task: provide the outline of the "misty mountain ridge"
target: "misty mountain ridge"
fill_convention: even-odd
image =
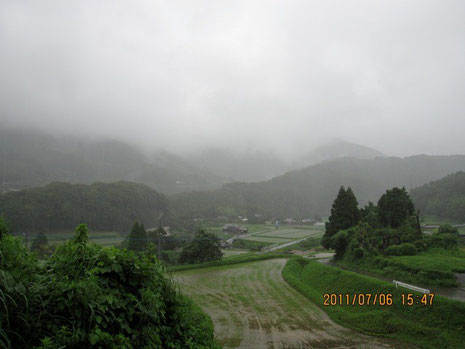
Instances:
[[[377,157],[373,159],[342,158],[326,161],[298,170],[288,172],[283,175],[258,183],[231,183],[225,184],[218,190],[178,194],[173,197],[172,206],[177,217],[183,218],[192,217],[214,217],[222,215],[226,212],[234,212],[247,216],[258,213],[271,217],[292,217],[307,218],[317,214],[321,216],[326,216],[330,213],[331,204],[336,196],[340,186],[351,187],[357,198],[360,206],[366,205],[369,201],[376,202],[385,191],[393,187],[405,187],[410,189],[440,178],[457,171],[465,171],[465,155],[436,156],[419,155],[402,158],[394,157]]]
[[[348,142],[341,139],[334,139],[332,141],[317,147],[305,155],[302,160],[308,165],[312,165],[321,162],[346,157],[360,159],[370,159],[378,157],[385,157],[386,155],[375,149],[362,145]]]
[[[89,184],[99,181],[109,182],[121,180],[129,180],[144,183],[163,193],[174,193],[186,190],[201,189],[209,189],[220,186],[225,180],[207,172],[199,169],[175,155],[161,151],[151,154],[147,154],[137,147],[121,141],[108,139],[102,140],[95,140],[77,137],[57,137],[35,130],[11,129],[0,129],[0,144],[1,148],[0,157],[0,172],[1,188],[3,192],[29,187],[44,185],[54,181]]]
[[[171,194],[185,191],[215,189],[228,182],[259,182],[279,176],[291,170],[301,168],[316,161],[326,161],[336,157],[349,156],[364,158],[377,156],[381,153],[373,149],[340,140],[317,148],[302,159],[295,160],[282,158],[270,150],[266,151],[257,149],[239,152],[227,148],[209,147],[182,155],[176,155],[166,150],[158,149],[151,152],[147,152],[138,147],[119,140],[109,139],[92,139],[75,135],[70,137],[57,137],[34,129],[0,129],[0,137],[2,150],[1,155],[0,178],[3,191],[14,190],[26,187],[43,185],[55,181],[66,181],[72,183],[92,183],[98,181],[106,181],[129,180],[144,183],[161,192]]]

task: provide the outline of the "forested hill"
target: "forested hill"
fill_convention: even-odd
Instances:
[[[465,172],[460,171],[449,175],[439,180],[428,183],[411,190],[410,194],[417,208],[421,210],[423,214],[445,219],[451,219],[461,223],[465,223]]]
[[[144,183],[161,192],[170,194],[187,190],[219,188],[226,180],[219,177],[197,167],[175,155],[165,151],[160,151],[150,154],[146,154],[136,147],[118,140],[94,140],[79,136],[71,137],[56,137],[36,130],[14,129],[0,129],[0,193],[23,188],[44,185],[54,181],[63,181],[73,183],[84,183],[88,184],[98,181],[111,182],[121,180],[127,180]]]
[[[161,212],[168,212],[168,201],[166,197],[143,184],[122,181],[114,183],[96,183],[91,185],[73,184],[58,182],[51,183],[45,186],[13,192],[10,192],[0,195],[0,214],[4,214],[11,226],[12,231],[46,231],[71,230],[79,223],[86,222],[92,230],[128,232],[135,221],[144,222],[148,227],[156,224]]]
[[[331,204],[341,185],[351,186],[360,204],[365,204],[369,201],[376,201],[386,189],[396,186],[410,188],[418,186],[456,171],[465,170],[465,155],[443,156],[432,156],[420,155],[404,158],[390,157],[370,159],[364,159],[344,158],[317,164],[300,170],[289,172],[283,175],[264,182],[254,183],[238,183],[226,184],[220,189],[208,191],[179,194],[173,197],[172,207],[177,217],[184,218],[204,217],[222,215],[229,213],[245,214],[249,216],[253,213],[261,213],[269,216],[280,217],[290,216],[297,217],[307,217],[316,214],[326,216],[329,212]]]

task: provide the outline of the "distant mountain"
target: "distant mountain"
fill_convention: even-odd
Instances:
[[[411,190],[410,194],[415,205],[423,214],[445,219],[450,219],[461,223],[465,223],[465,172],[460,171],[453,174],[448,175],[436,181],[431,182]]]
[[[465,155],[445,156],[434,156],[421,155],[404,158],[390,157],[379,157],[372,159],[343,158],[324,162],[299,170],[290,172],[270,180],[257,183],[236,183],[226,184],[218,190],[189,193],[182,193],[174,196],[172,200],[172,206],[176,216],[181,218],[212,217],[229,212],[248,215],[259,213],[276,217],[312,217],[315,213],[324,216],[329,214],[331,205],[341,185],[351,186],[360,204],[365,204],[369,201],[377,201],[385,190],[394,186],[412,188],[442,177],[456,171],[465,170]]]
[[[238,181],[253,182],[266,180],[284,173],[290,169],[290,165],[281,159],[275,154],[271,152],[252,150],[241,152],[235,152],[231,150],[223,148],[208,148],[189,155],[186,159],[190,163],[222,178],[226,178],[230,182]]]
[[[147,226],[155,226],[161,213],[168,212],[168,201],[165,196],[142,184],[121,181],[114,183],[96,183],[91,185],[73,184],[58,182],[51,183],[45,186],[11,192],[0,195],[0,214],[4,214],[13,231],[17,232],[26,231],[46,231],[69,230],[73,229],[80,223],[87,223],[92,230],[98,230],[128,232],[135,221],[143,222]]]
[[[186,190],[219,188],[226,180],[194,166],[188,162],[168,152],[161,152],[148,156],[138,148],[117,140],[93,140],[77,137],[55,137],[45,133],[34,130],[6,129],[0,129],[0,192],[42,185],[55,181],[64,181],[74,183],[92,183],[98,181],[110,182],[120,180],[131,180],[146,183],[155,189],[168,194],[180,192]]]
[[[332,160],[339,158],[348,157],[360,159],[370,159],[378,157],[384,157],[385,155],[377,150],[369,147],[344,141],[345,140],[334,140],[334,141],[316,148],[303,157],[303,162],[307,165],[312,165],[323,161]]]
[[[169,194],[195,190],[205,190],[218,188],[223,184],[227,182],[227,179],[211,172],[206,169],[197,167],[181,157],[165,151],[157,151],[150,156],[148,162],[143,169],[134,179],[139,182],[144,183],[165,193]]]

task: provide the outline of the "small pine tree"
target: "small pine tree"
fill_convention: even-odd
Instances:
[[[142,224],[139,225],[136,221],[128,237],[129,242],[128,243],[128,249],[133,251],[138,252],[144,251],[147,247],[148,242],[147,239],[147,234],[144,225]]]

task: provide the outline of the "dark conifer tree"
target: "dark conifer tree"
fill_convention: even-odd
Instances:
[[[350,187],[347,190],[341,185],[337,196],[333,203],[330,216],[325,225],[326,230],[321,242],[325,248],[330,248],[330,238],[337,233],[337,232],[351,227],[357,225],[360,220],[360,212],[358,208],[358,203],[355,196]]]
[[[128,249],[133,251],[138,252],[144,251],[147,247],[147,236],[144,225],[140,223],[140,225],[136,222],[132,228],[130,233],[128,237]]]

